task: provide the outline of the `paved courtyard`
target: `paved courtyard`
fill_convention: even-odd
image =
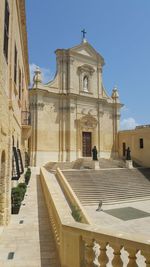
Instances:
[[[150,199],[145,201],[129,202],[110,205],[103,205],[102,207],[102,211],[98,212],[97,210],[96,212],[97,206],[86,206],[85,208],[93,223],[96,224],[100,225],[105,228],[110,228],[116,230],[121,233],[130,233],[135,234],[141,236],[145,236],[146,240],[150,240]],[[145,215],[143,212],[143,217],[137,218],[132,219],[128,219],[128,209],[124,209],[124,215],[126,216],[126,220],[121,219],[114,215],[114,216],[107,213],[107,211],[112,211],[117,209],[128,208],[126,207],[131,207],[139,211],[142,211],[146,213]],[[130,218],[131,215],[129,213],[129,218]],[[118,209],[118,213],[119,215],[119,211]]]
[[[3,232],[0,236],[0,267],[59,267],[57,254],[56,253],[55,244],[49,223],[47,209],[45,205],[44,198],[41,188],[40,182],[38,178],[36,180],[36,169],[32,169],[32,177],[28,187],[27,192],[25,197],[20,211],[18,215],[12,215],[11,223]]]

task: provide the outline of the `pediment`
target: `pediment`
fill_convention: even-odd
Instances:
[[[94,55],[89,51],[86,50],[88,49],[81,49],[77,51],[76,52],[82,55],[89,56],[87,57],[92,57]]]
[[[93,59],[97,61],[100,61],[103,66],[104,64],[104,60],[102,56],[87,42],[83,43],[81,43],[81,44],[70,49],[68,50],[71,52],[75,53],[79,55],[88,57]]]

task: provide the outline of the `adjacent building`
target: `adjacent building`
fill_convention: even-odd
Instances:
[[[28,150],[28,138],[31,132],[28,96],[29,74],[28,59],[27,38],[26,27],[25,4],[25,0],[1,0],[0,3],[0,224],[7,224],[9,220],[11,211],[11,179],[18,180],[24,171],[25,157],[25,153],[27,156]]]
[[[131,151],[131,156],[132,160],[141,166],[148,167],[150,167],[150,125],[140,125],[142,126],[137,126],[135,129],[131,130],[120,131],[119,134],[119,156],[123,158],[125,158],[126,153],[126,149],[129,147]]]
[[[32,135],[30,144],[31,158],[31,164],[34,166],[40,166],[50,161],[72,161],[81,157],[91,157],[92,146],[97,147],[99,157],[109,158],[118,156],[118,141],[117,136],[119,127],[120,115],[120,110],[121,106],[117,89],[114,88],[111,96],[108,95],[104,87],[102,79],[102,74],[104,63],[104,59],[87,41],[84,36],[81,44],[69,49],[56,49],[57,67],[55,78],[47,84],[43,84],[40,69],[36,69],[33,83],[33,87],[30,91],[30,104],[32,123]]]

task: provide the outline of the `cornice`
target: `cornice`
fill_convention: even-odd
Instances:
[[[25,4],[25,0],[16,0],[17,5],[17,9],[19,21],[19,26],[21,39],[21,43],[23,52],[23,57],[25,69],[25,73],[27,77],[27,81],[29,85],[30,81],[29,67],[28,54],[28,43],[27,38],[26,21],[26,15]]]
[[[84,101],[88,101],[96,103],[106,105],[104,106],[114,107],[114,106],[119,109],[124,105],[120,103],[118,103],[108,102],[106,98],[101,98],[93,97],[86,95],[82,95],[71,93],[67,94],[63,94],[58,92],[52,92],[45,89],[41,89],[37,88],[35,89],[30,89],[29,92],[30,97],[34,95],[40,94],[45,95],[48,97],[52,96],[53,97],[66,99],[66,98],[78,100]]]

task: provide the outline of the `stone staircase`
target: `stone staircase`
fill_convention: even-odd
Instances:
[[[98,205],[99,201],[102,200],[104,204],[109,204],[123,202],[142,200],[146,199],[150,199],[150,169],[146,169],[142,168],[138,169],[117,169],[108,169],[96,171],[93,170],[63,171],[64,175],[82,204],[86,206],[94,205]]]
[[[66,169],[72,169],[74,164],[74,162],[51,162],[47,163],[44,167],[45,167],[47,171],[53,172],[58,168],[65,170]]]
[[[85,158],[80,158],[74,161],[70,162],[51,162],[47,163],[44,167],[49,171],[53,172],[58,168],[59,168],[63,170],[68,169],[94,169],[94,162],[92,161],[92,157],[83,157]],[[102,158],[98,160],[100,161],[99,162],[100,168],[104,169],[111,168],[121,168],[125,167],[125,163],[123,160],[119,160],[107,159]]]
[[[100,167],[101,169],[114,168],[125,168],[125,162],[123,160],[119,159],[120,160],[108,159],[100,158],[99,161]]]
[[[73,169],[93,169],[94,167],[94,165],[91,157],[83,157],[85,158],[80,158],[75,161],[73,165]]]

